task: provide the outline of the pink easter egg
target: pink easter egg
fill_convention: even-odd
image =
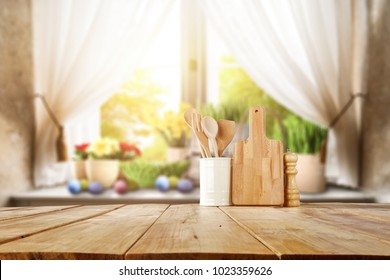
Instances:
[[[125,180],[119,180],[114,183],[114,188],[115,192],[119,194],[123,194],[127,192],[128,188],[127,183]]]

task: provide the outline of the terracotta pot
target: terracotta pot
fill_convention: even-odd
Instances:
[[[187,159],[189,154],[189,150],[188,148],[174,147],[168,147],[167,150],[167,154],[166,158],[168,162],[170,162],[183,161]]]
[[[79,180],[86,179],[87,177],[86,173],[85,160],[75,160],[71,161],[71,167],[72,177],[75,179]]]
[[[320,161],[320,154],[298,154],[298,159],[296,168],[297,168],[298,173],[296,176],[296,182],[300,192],[312,193],[316,193],[325,191],[326,185],[325,175],[324,170],[324,165]]]
[[[86,172],[88,180],[98,182],[102,184],[106,188],[110,188],[117,179],[119,174],[120,167],[119,169],[119,160],[87,160],[86,163]]]

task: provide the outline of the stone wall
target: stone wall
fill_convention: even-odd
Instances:
[[[10,194],[26,190],[32,187],[32,162],[33,158],[34,126],[33,89],[32,82],[33,77],[32,68],[32,41],[31,18],[31,4],[30,0],[0,0],[0,206],[5,205]]]

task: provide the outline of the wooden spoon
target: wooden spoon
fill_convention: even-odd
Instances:
[[[218,151],[219,155],[222,155],[227,146],[230,144],[235,134],[236,123],[234,121],[221,119],[217,121],[218,125],[218,133],[216,137],[216,141],[218,146]]]
[[[192,124],[193,130],[196,136],[199,141],[201,148],[203,148],[204,154],[205,152],[205,157],[211,157],[211,156],[209,148],[208,139],[204,132],[202,131],[201,126],[200,119],[200,115],[194,112],[192,114],[192,118],[191,122]]]
[[[203,117],[201,122],[202,128],[204,132],[212,144],[213,145],[214,155],[215,157],[219,157],[218,146],[216,141],[216,137],[218,132],[218,125],[217,121],[213,118],[208,116],[204,117]]]
[[[198,144],[199,145],[202,158],[206,157],[206,155],[198,137],[195,132],[195,128],[192,123],[192,114],[196,114],[197,115],[199,114],[197,110],[193,108],[186,110],[186,112],[184,114],[185,121],[187,124],[192,130],[194,134]]]

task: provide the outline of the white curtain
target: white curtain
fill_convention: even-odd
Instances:
[[[60,123],[66,127],[68,131],[79,122],[88,118],[129,76],[158,33],[167,17],[174,0],[85,0],[81,1],[71,0],[32,0],[34,67],[35,92],[42,94],[53,111]],[[36,121],[35,168],[34,173],[36,186],[48,184],[48,171],[56,161],[55,140],[57,133],[56,128],[42,105],[41,100],[36,99]]]
[[[366,0],[301,0],[297,1],[279,0],[270,1],[254,0],[214,0],[201,2],[206,16],[242,66],[257,84],[264,89],[277,101],[297,114],[318,124],[327,127],[349,99],[351,94],[365,92],[364,77],[365,73],[366,33]],[[361,110],[356,102],[329,133],[326,173],[328,180],[337,184],[352,187],[358,187],[358,145]]]

